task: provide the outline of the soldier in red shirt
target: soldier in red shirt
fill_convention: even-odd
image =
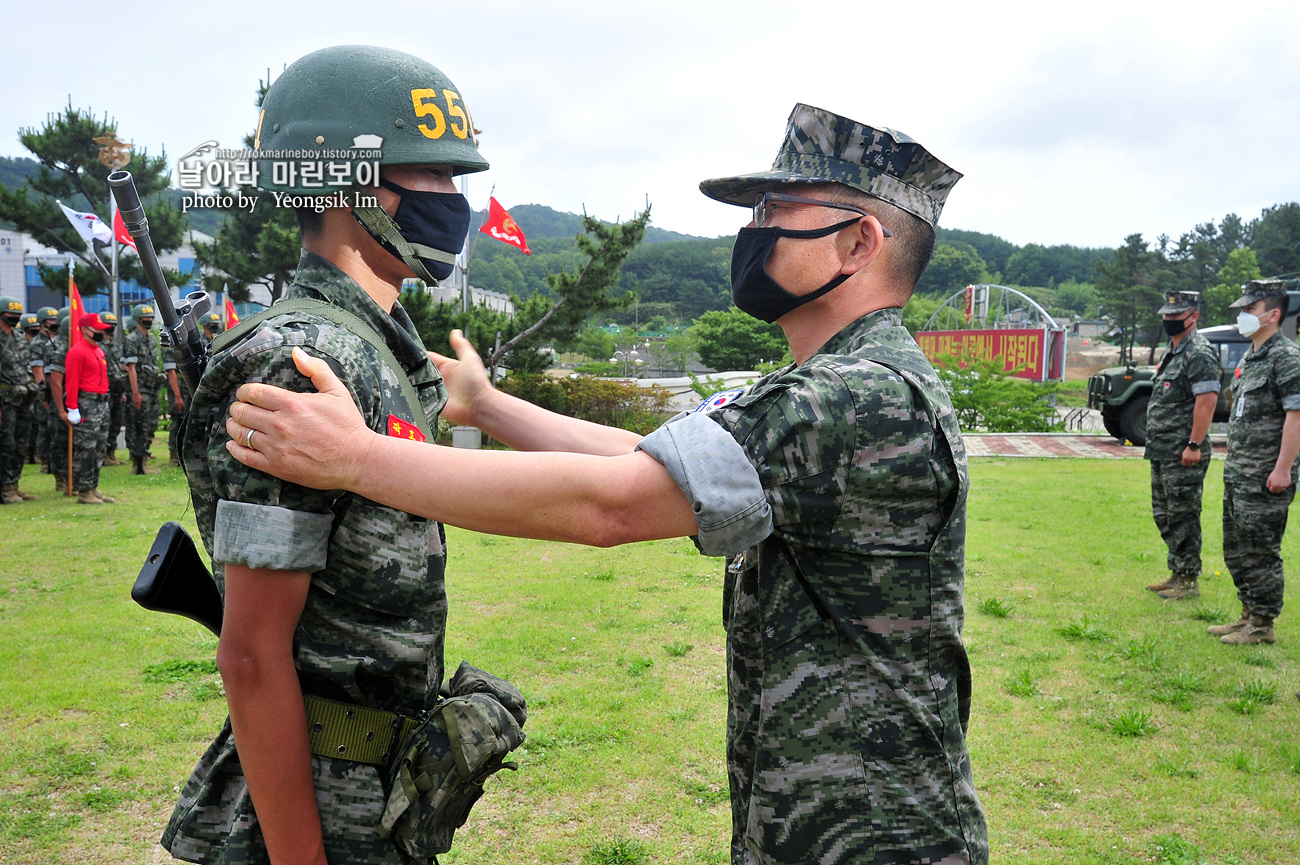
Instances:
[[[59,414],[73,429],[73,486],[78,494],[77,503],[96,505],[115,501],[98,490],[98,481],[110,413],[107,361],[100,344],[111,326],[102,322],[97,314],[84,312],[77,321],[83,338],[69,349],[65,363],[64,405]]]

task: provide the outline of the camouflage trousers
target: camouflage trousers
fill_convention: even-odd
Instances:
[[[61,420],[55,406],[51,404],[47,411],[46,420],[47,442],[47,452],[50,472],[59,482],[59,489],[66,489],[67,463],[67,445],[69,430],[68,424]]]
[[[159,415],[158,391],[155,385],[140,389],[142,399],[140,409],[136,409],[131,405],[129,393],[127,396],[126,429],[126,437],[128,449],[132,457],[143,457],[151,446],[158,427]]]
[[[78,400],[82,416],[81,422],[73,427],[73,490],[79,492],[92,490],[97,487],[103,459],[104,443],[109,418],[109,399],[107,394],[97,394],[82,392]]]
[[[168,390],[166,398],[170,414],[170,426],[168,438],[169,453],[173,456],[179,457],[181,451],[180,434],[184,426],[183,422],[188,410],[191,398],[187,388],[182,387],[184,403],[184,409],[176,411],[174,396]]]
[[[38,417],[43,416],[43,407],[37,396],[33,393],[19,410],[18,425],[16,433],[16,438],[19,454],[23,462],[28,462],[35,452],[35,436],[38,424]]]
[[[107,429],[105,451],[106,456],[116,449],[119,436],[123,429],[126,417],[126,399],[121,386],[110,384],[109,395],[110,399],[110,411]]]
[[[50,440],[49,419],[51,414],[56,414],[50,405],[48,392],[43,394],[38,402],[35,416],[33,421],[36,455],[39,462],[48,464],[50,447]]]
[[[1171,572],[1199,575],[1202,567],[1201,556],[1202,537],[1201,518],[1203,482],[1212,458],[1208,447],[1203,450],[1201,462],[1189,467],[1183,466],[1179,460],[1150,460],[1153,517],[1160,534],[1168,549],[1167,564]]]
[[[21,476],[26,446],[20,446],[19,434],[23,416],[23,406],[26,401],[26,396],[17,401],[7,398],[0,400],[0,483],[9,484],[18,482]]]
[[[1295,482],[1285,491],[1276,494],[1268,492],[1263,479],[1225,476],[1223,512],[1223,556],[1238,591],[1238,599],[1255,614],[1272,619],[1279,615],[1283,605],[1284,575],[1280,546],[1286,529],[1289,507],[1296,494]]]

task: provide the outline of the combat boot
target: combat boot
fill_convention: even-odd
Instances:
[[[97,487],[90,492],[103,503],[115,503],[116,499],[105,494]]]
[[[1199,596],[1198,579],[1199,575],[1188,572],[1175,572],[1172,578],[1174,584],[1169,588],[1158,592],[1158,596],[1167,600],[1179,600],[1193,598]]]
[[[7,483],[0,486],[0,500],[5,504],[14,504],[21,503],[25,500],[17,493],[16,484]]]
[[[45,460],[40,463],[40,468],[39,473],[50,474],[50,469],[48,460]]]
[[[125,464],[116,458],[116,450],[109,450],[107,453],[103,462],[103,466],[120,466]]]
[[[180,467],[180,462],[178,456],[174,453],[172,453],[169,458],[168,467]]]
[[[141,475],[145,474],[143,464],[143,457],[131,455],[131,475]]]
[[[157,468],[153,467],[148,464],[148,456],[146,456],[141,459],[142,474],[149,475],[154,475],[161,474],[161,470]]]
[[[39,496],[23,492],[15,483],[14,491],[22,500],[27,501],[37,500]]]
[[[1237,621],[1220,625],[1211,626],[1207,629],[1207,633],[1213,636],[1220,637],[1233,633],[1241,629],[1248,623],[1250,615],[1249,608],[1243,604],[1241,615]]]
[[[1240,645],[1250,645],[1264,643],[1275,643],[1276,639],[1273,627],[1273,619],[1258,615],[1252,613],[1243,627],[1232,633],[1221,636],[1220,641],[1225,644]]]
[[[99,498],[94,495],[93,491],[89,490],[78,491],[77,498],[77,503],[82,504],[98,505],[103,503]]]
[[[1173,588],[1177,585],[1177,578],[1175,573],[1171,572],[1169,576],[1163,581],[1147,585],[1146,589],[1153,592],[1161,592],[1165,590]]]

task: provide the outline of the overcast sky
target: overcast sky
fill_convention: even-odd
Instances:
[[[8,91],[0,102],[0,155],[25,155],[16,131],[71,103],[116,118],[122,138],[174,160],[207,139],[235,148],[255,123],[254,94],[259,79],[317,48],[348,43],[383,45],[419,55],[447,73],[470,106],[491,171],[472,176],[468,197],[481,209],[492,186],[503,206],[536,203],[611,219],[628,217],[650,199],[655,226],[706,237],[733,233],[748,217],[697,192],[700,179],[770,167],[793,103],[806,102],[867,123],[905,131],[965,176],[949,197],[940,225],[997,234],[1015,243],[1118,246],[1129,233],[1173,236],[1233,211],[1248,220],[1272,204],[1300,200],[1300,4],[1295,2],[1049,3],[826,3],[711,0],[492,2],[370,2],[139,4],[127,7],[77,0],[53,6],[21,0],[8,6],[0,75]]]

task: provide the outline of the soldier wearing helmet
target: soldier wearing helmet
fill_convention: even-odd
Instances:
[[[122,362],[122,350],[117,336],[119,323],[116,314],[111,311],[100,312],[100,319],[111,328],[101,344],[106,360],[109,379],[109,415],[105,432],[104,453],[103,466],[117,466],[125,464],[116,458],[116,447],[118,439],[123,430],[126,418],[126,396],[129,385],[127,374]]]
[[[16,504],[36,497],[19,491],[18,487],[25,456],[25,444],[20,445],[26,409],[37,388],[31,378],[26,339],[20,327],[23,310],[23,302],[15,297],[0,297],[0,500],[5,504]]]
[[[243,390],[228,425],[241,460],[302,482],[343,488],[473,530],[605,545],[690,534],[708,555],[729,555],[725,578],[729,692],[727,746],[733,820],[732,863],[988,863],[988,839],[965,740],[972,693],[970,666],[962,640],[965,518],[969,482],[963,440],[946,390],[902,322],[902,309],[932,254],[938,217],[959,175],[908,136],[801,104],[795,106],[771,170],[703,181],[704,194],[753,213],[732,250],[732,293],[739,309],[783,328],[795,362],[740,392],[725,392],[644,437],[555,415],[493,389],[472,346],[453,333],[458,359],[438,359],[450,388],[447,419],[479,428],[522,453],[479,455],[472,465],[441,448],[417,448],[368,433],[325,364],[307,358],[301,366],[327,394],[291,394],[261,385]]]
[[[58,330],[58,310],[49,306],[38,309],[36,315],[41,328],[29,344],[29,360],[34,380],[40,389],[37,415],[34,421],[37,459],[40,464],[40,473],[49,473],[49,419],[51,411],[49,383],[47,379],[47,366],[50,362]]]
[[[345,46],[320,50],[295,62],[272,84],[263,101],[254,146],[264,152],[321,152],[327,177],[347,177],[349,185],[329,189],[304,176],[299,160],[269,156],[259,163],[258,185],[271,194],[261,206],[294,205],[301,231],[302,253],[294,278],[281,299],[249,326],[219,337],[192,402],[181,448],[198,526],[224,594],[225,614],[217,655],[231,716],[186,784],[161,842],[176,856],[198,862],[274,862],[292,856],[315,862],[407,863],[413,861],[379,833],[386,797],[380,769],[369,763],[312,752],[303,698],[325,697],[412,717],[431,707],[442,679],[446,607],[443,532],[439,524],[347,494],[306,489],[248,469],[230,456],[224,420],[237,388],[248,382],[273,382],[296,391],[312,387],[294,366],[294,351],[319,358],[341,375],[371,429],[433,429],[447,393],[399,299],[403,279],[437,280],[447,277],[468,233],[471,209],[452,179],[488,167],[477,148],[466,100],[443,72],[420,58],[384,48]],[[366,339],[304,301],[354,316]],[[401,369],[396,371],[375,343],[384,345]]]
[[[140,303],[131,310],[135,326],[124,340],[122,362],[127,372],[126,406],[127,444],[131,460],[131,475],[159,474],[159,470],[147,464],[159,419],[158,393],[162,378],[159,362],[159,345],[157,337],[152,331],[155,318],[153,303]]]

